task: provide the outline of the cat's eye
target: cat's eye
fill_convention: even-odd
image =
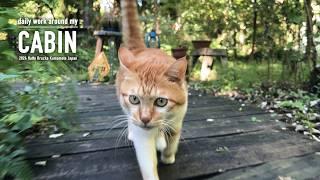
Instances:
[[[129,98],[130,103],[136,105],[140,103],[140,101],[138,97],[134,95],[130,95]]]
[[[168,99],[164,98],[157,98],[155,101],[155,105],[159,107],[163,107],[167,105],[168,101]]]

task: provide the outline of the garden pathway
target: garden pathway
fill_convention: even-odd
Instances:
[[[285,129],[285,124],[278,121],[268,113],[250,105],[242,105],[236,101],[232,101],[227,98],[202,95],[195,91],[190,91],[189,100],[189,106],[184,124],[181,144],[176,159],[176,163],[172,165],[158,164],[160,179],[166,180],[175,179],[271,179],[289,178],[296,179],[320,179],[320,143],[311,140],[306,136]],[[141,179],[141,177],[133,148],[126,138],[119,138],[125,125],[111,129],[114,119],[123,114],[117,100],[114,87],[103,85],[96,86],[90,85],[82,85],[77,88],[79,96],[79,103],[76,116],[73,120],[74,130],[57,138],[39,137],[27,142],[27,157],[33,168],[35,179],[65,179],[116,180]],[[42,161],[46,162],[45,165],[34,165]]]

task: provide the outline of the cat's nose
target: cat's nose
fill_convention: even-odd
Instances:
[[[142,117],[141,120],[144,124],[145,125],[147,125],[151,120],[151,118],[147,117]]]

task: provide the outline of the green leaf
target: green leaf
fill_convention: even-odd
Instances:
[[[5,27],[8,23],[8,19],[1,17],[0,18],[0,28],[1,28]]]

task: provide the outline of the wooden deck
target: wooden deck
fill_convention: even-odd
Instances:
[[[282,130],[285,125],[258,108],[246,105],[240,110],[241,104],[222,97],[216,97],[204,95],[192,91],[189,97],[189,105],[183,128],[183,139],[176,157],[176,163],[172,165],[159,164],[159,170],[160,178],[164,180],[177,179],[278,179],[284,178],[301,179],[320,179],[320,153],[320,143],[311,140],[306,136],[286,130]],[[36,179],[63,179],[118,180],[129,180],[141,179],[141,177],[133,148],[125,138],[119,138],[124,126],[109,129],[114,125],[113,120],[122,113],[115,94],[115,89],[111,86],[97,86],[86,85],[77,87],[80,101],[77,116],[74,120],[75,130],[57,138],[39,137],[27,143],[28,159],[33,166]],[[45,166],[33,165],[40,161],[47,161]]]

